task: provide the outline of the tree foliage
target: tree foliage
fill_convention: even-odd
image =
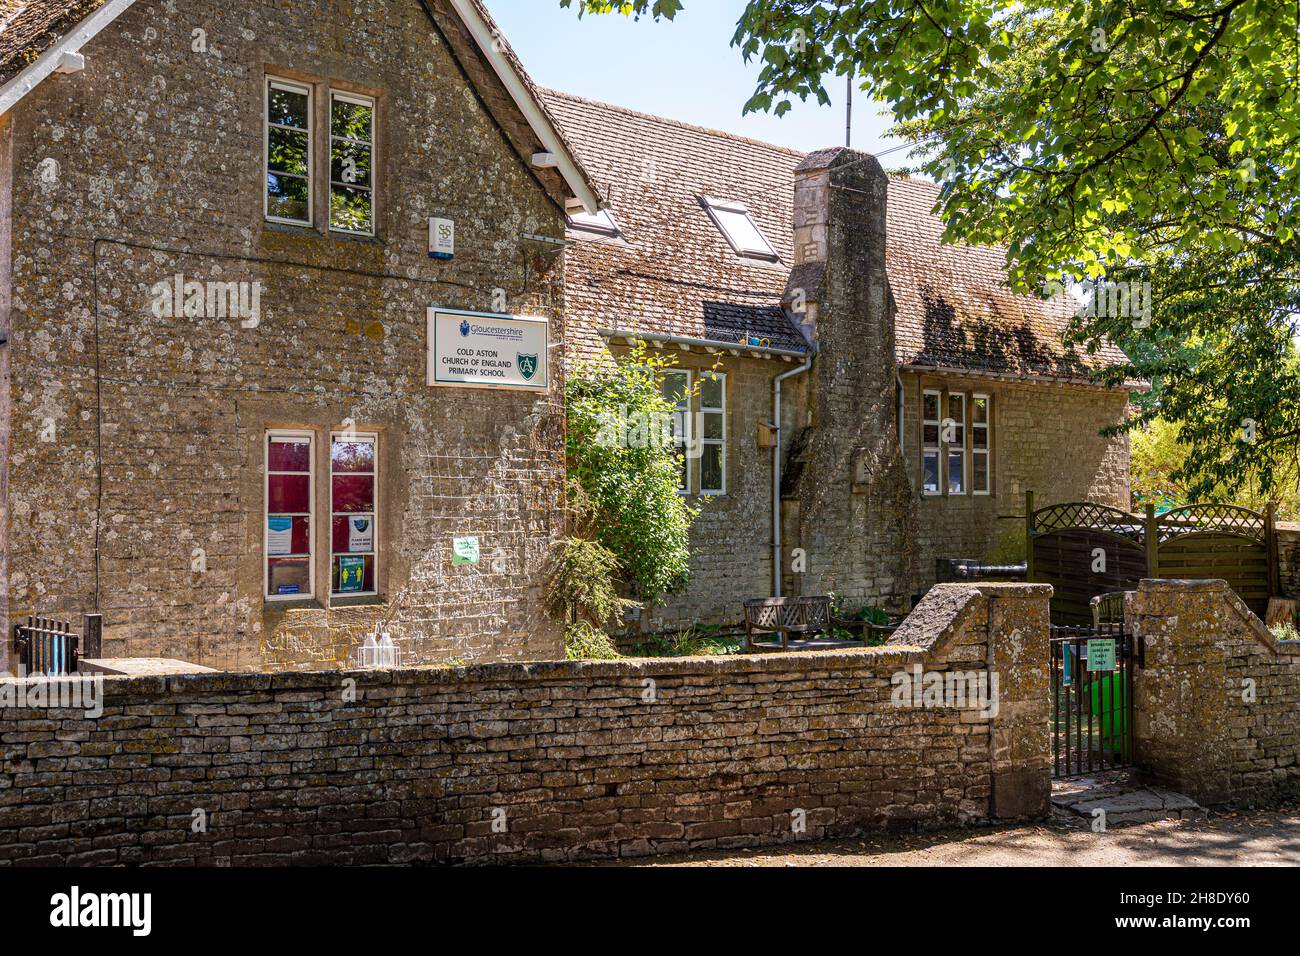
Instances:
[[[1144,427],[1157,413],[1177,426],[1186,451],[1181,477],[1194,495],[1275,486],[1300,440],[1300,377],[1293,340],[1300,303],[1300,243],[1296,235],[1300,178],[1300,7],[1292,0],[1131,0],[1088,3],[1065,0],[750,0],[732,42],[763,67],[747,109],[784,113],[796,98],[828,103],[827,78],[853,74],[866,92],[890,105],[902,136],[917,146],[922,167],[941,183],[940,208],[949,241],[1005,245],[1011,283],[1023,291],[1087,280],[1151,282],[1151,322],[1105,313],[1079,316],[1070,337],[1095,351],[1106,336],[1123,346],[1134,362],[1108,376],[1111,384],[1141,377],[1157,385],[1133,426]],[[677,2],[576,0],[582,11],[673,17],[682,6]]]
[[[650,352],[639,343],[620,361],[589,365],[574,372],[565,383],[568,421],[567,448],[572,501],[580,493],[590,509],[590,530],[596,541],[611,552],[641,601],[652,605],[686,584],[689,577],[689,530],[697,513],[678,492],[679,472],[674,446],[658,424],[671,421],[675,408],[661,395],[661,375],[671,361]]]

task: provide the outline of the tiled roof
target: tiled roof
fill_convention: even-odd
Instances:
[[[699,202],[702,196],[743,203],[785,264],[792,260],[791,202],[793,170],[802,153],[550,91],[541,93],[598,187],[606,196],[626,240],[581,240],[570,247],[566,260],[567,312],[578,319],[569,328],[581,355],[599,350],[598,330],[636,328],[645,332],[734,343],[751,335],[777,348],[804,350],[807,342],[778,307],[788,273],[786,266],[764,263],[749,264],[739,259]]]
[[[582,355],[598,346],[597,330],[636,327],[651,333],[734,342],[744,334],[756,334],[778,347],[802,347],[803,336],[778,307],[792,263],[793,184],[796,169],[813,155],[553,91],[541,93],[609,203],[623,235],[621,240],[580,240],[571,246],[565,263],[570,333]],[[896,353],[899,364],[1005,374],[1084,379],[1089,368],[1126,361],[1113,345],[1092,357],[1062,344],[1072,305],[1013,294],[1005,283],[1003,249],[941,244],[942,222],[932,213],[939,187],[925,181],[894,177],[889,181],[887,268],[896,304]],[[782,259],[779,266],[748,264],[737,257],[700,204],[700,195],[743,202]]]
[[[79,22],[110,0],[0,0],[0,83],[6,83],[37,59],[40,55],[53,46]]]

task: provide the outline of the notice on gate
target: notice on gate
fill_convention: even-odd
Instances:
[[[1087,669],[1091,672],[1113,672],[1117,671],[1116,648],[1116,641],[1112,639],[1095,639],[1087,641]]]
[[[545,391],[549,388],[549,324],[545,318],[521,317],[430,308],[428,312],[428,340],[427,385],[434,386],[523,389]]]

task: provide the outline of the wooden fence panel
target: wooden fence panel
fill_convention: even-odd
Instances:
[[[1267,547],[1255,540],[1228,532],[1186,532],[1159,545],[1159,577],[1194,580],[1205,579],[1224,579],[1254,613],[1262,619],[1266,614],[1270,591],[1268,582],[1269,560]]]
[[[1097,595],[1119,590],[1132,590],[1146,574],[1147,561],[1144,547],[1131,539],[1095,529],[1075,528],[1041,533],[1032,541],[1034,582],[1051,584],[1056,589],[1051,604],[1051,621],[1056,624],[1091,624],[1090,599]],[[1093,571],[1099,550],[1104,558],[1104,571]]]

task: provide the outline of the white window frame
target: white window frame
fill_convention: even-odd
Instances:
[[[993,477],[992,468],[993,459],[992,452],[992,400],[990,395],[985,393],[974,393],[971,397],[970,427],[971,431],[970,445],[971,463],[970,473],[971,479],[971,495],[976,496],[989,496],[992,492]],[[974,466],[976,456],[985,456],[985,475],[987,487],[981,491],[975,485],[976,470]],[[976,424],[974,410],[977,402],[985,401],[986,415],[986,423]],[[984,449],[978,449],[974,440],[975,432],[980,429],[984,430],[986,436]]]
[[[372,237],[376,236],[377,202],[377,190],[379,170],[379,156],[376,129],[378,116],[377,101],[372,97],[331,88],[329,92],[329,105],[327,165],[327,219],[330,231],[345,235]],[[368,188],[345,183],[336,183],[332,177],[333,146],[336,140],[368,146],[371,152],[370,184]],[[335,227],[332,217],[332,198],[335,185],[345,188],[367,190],[371,197],[371,210],[370,229],[366,231],[353,230]],[[356,105],[368,107],[371,115],[370,140],[366,142],[335,135],[333,127],[333,105],[336,99]]]
[[[315,507],[316,434],[309,430],[281,429],[265,429],[263,443],[264,462],[263,473],[263,502],[262,525],[263,551],[262,565],[263,575],[263,599],[267,602],[285,602],[311,600],[315,598],[316,571],[317,565]],[[301,472],[272,472],[270,468],[269,455],[270,446],[274,440],[282,440],[288,443],[300,443],[305,440],[309,448],[309,464],[307,473],[309,481],[308,502],[309,510],[306,514],[279,512],[275,513],[292,517],[307,517],[309,534],[308,573],[308,592],[282,595],[269,593],[269,534],[270,503],[269,486],[271,475],[297,475]],[[280,557],[301,557],[297,556],[275,556]]]
[[[262,186],[264,205],[264,217],[266,221],[302,227],[314,227],[314,211],[315,199],[314,180],[315,176],[314,159],[315,146],[312,126],[314,117],[314,91],[311,85],[267,74],[264,89],[264,114],[263,173]],[[270,131],[273,125],[279,128],[307,133],[307,220],[292,219],[271,215],[267,180],[272,173],[269,167],[269,145]],[[305,94],[307,98],[307,127],[305,131],[298,128],[270,123],[270,97],[272,89],[277,87],[285,91]],[[296,178],[297,174],[286,174]]]
[[[779,255],[744,204],[705,196],[702,201],[711,219],[736,254],[745,259],[775,263],[780,261]],[[764,244],[764,249],[759,249],[743,246],[733,235],[720,216],[719,212],[743,215]]]
[[[726,406],[727,400],[727,374],[720,372],[705,371],[700,373],[700,387],[699,391],[701,436],[700,441],[701,453],[700,478],[701,482],[700,495],[712,497],[727,495],[727,448],[728,426]],[[721,487],[715,489],[703,487],[704,474],[703,461],[704,449],[710,446],[720,447],[721,477]],[[716,380],[721,384],[721,406],[704,406],[704,380]],[[718,439],[705,438],[704,418],[706,414],[720,415],[722,423],[722,438]]]
[[[328,522],[330,573],[328,586],[331,601],[378,596],[380,592],[380,440],[378,432],[355,432],[331,431],[329,441],[329,479]],[[335,517],[362,514],[338,512],[334,511],[333,490],[333,479],[335,475],[333,464],[333,445],[337,439],[350,440],[356,442],[371,441],[374,446],[374,456],[373,471],[369,473],[357,472],[340,472],[341,475],[371,475],[373,479],[373,496],[371,517],[373,522],[373,552],[334,552],[333,530]],[[335,560],[339,555],[356,554],[363,556],[373,556],[375,590],[352,592],[335,592],[333,588],[333,573]]]
[[[942,497],[946,488],[942,437],[943,421],[943,394],[942,390],[922,389],[921,416],[922,420],[921,435],[921,481],[923,496]],[[934,454],[936,461],[936,488],[932,490],[925,488],[925,461],[928,454]],[[935,419],[928,419],[925,415],[926,397],[935,396],[936,411],[939,417]],[[925,439],[925,430],[930,424],[936,427],[937,443],[927,443]]]
[[[951,414],[951,402],[955,399],[960,401],[962,419],[954,424],[961,430],[961,440],[957,442],[944,442],[941,430],[941,442],[944,446],[944,481],[943,486],[947,495],[951,497],[965,497],[969,492],[969,457],[967,453],[968,429],[968,404],[966,392],[946,392],[947,406],[940,411],[948,413],[944,416],[945,421],[955,421]],[[951,458],[952,454],[960,454],[962,463],[961,488],[957,491],[952,491]]]
[[[661,373],[663,379],[680,376],[685,378],[685,397],[675,405],[675,412],[680,415],[683,427],[682,444],[685,463],[684,476],[684,487],[679,486],[678,493],[684,496],[692,495],[694,474],[693,473],[691,452],[692,448],[693,418],[692,413],[693,383],[692,370],[686,369],[674,368],[665,370]]]
[[[609,209],[602,209],[593,214],[583,213],[575,213],[567,215],[567,222],[570,230],[587,235],[604,238],[619,238],[623,234],[620,227]]]

